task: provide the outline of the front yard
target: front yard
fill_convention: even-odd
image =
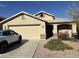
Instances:
[[[40,58],[68,58],[69,57],[70,58],[79,57],[79,42],[72,41],[66,40],[68,41],[63,41],[62,39],[62,42],[60,41],[61,42],[54,40],[55,41],[51,40],[52,41],[45,40],[41,40],[39,43],[38,47],[33,57]]]
[[[62,40],[55,39],[51,39],[51,40],[47,42],[48,43],[44,45],[44,47],[49,49],[53,51],[54,50],[58,50],[56,51],[62,50],[60,51],[64,50],[69,49],[67,50],[72,50],[73,48],[67,44],[63,43]]]

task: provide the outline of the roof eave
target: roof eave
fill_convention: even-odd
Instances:
[[[56,24],[67,23],[77,23],[75,22],[71,21],[73,22],[47,22],[51,24]]]
[[[24,13],[25,14],[37,19],[44,22],[47,22],[34,16],[26,12],[22,11],[18,13],[13,15],[13,16],[10,17],[0,22],[0,24],[4,24],[7,20],[9,20],[14,17],[16,17],[16,16]]]
[[[53,15],[44,11],[40,11],[34,14],[35,17],[36,15],[43,12],[44,13],[53,17],[55,17],[55,15]]]

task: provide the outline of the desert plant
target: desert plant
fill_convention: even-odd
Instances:
[[[67,44],[66,44],[59,40],[55,39],[53,40],[52,38],[51,40],[47,42],[48,43],[44,45],[44,47],[49,49],[52,50],[60,51],[61,49],[61,51],[64,50],[69,49],[67,50],[72,50],[73,48]]]

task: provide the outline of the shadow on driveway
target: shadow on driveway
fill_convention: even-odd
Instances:
[[[20,43],[15,42],[9,45],[8,51],[6,53],[16,49],[20,47],[26,43],[27,42],[29,41],[27,40],[22,40],[22,42]]]

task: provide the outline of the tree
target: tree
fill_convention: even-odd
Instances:
[[[72,18],[73,19],[76,21],[79,21],[79,8],[77,6],[76,2],[72,2],[72,7],[70,7],[70,11],[69,9],[68,13]]]
[[[79,40],[79,9],[76,3],[77,2],[72,2],[72,6],[69,11],[68,13],[71,17],[73,20],[74,21],[76,22],[77,28],[77,37]]]
[[[0,21],[4,20],[6,18],[1,16],[0,17]]]

